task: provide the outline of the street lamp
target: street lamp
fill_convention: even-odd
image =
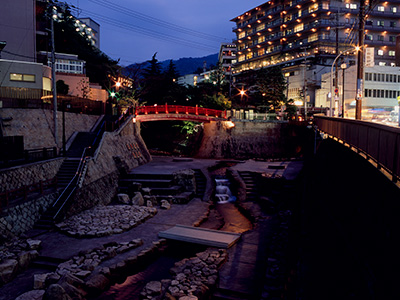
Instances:
[[[341,66],[340,66],[343,72],[342,75],[342,118],[344,118],[344,109],[345,103],[344,101],[345,97],[344,93],[345,77],[345,70],[347,67],[346,63],[342,63]]]
[[[331,117],[333,116],[332,109],[332,101],[333,95],[332,91],[333,85],[333,68],[337,60],[340,56],[346,52],[351,51],[359,51],[360,49],[360,47],[356,47],[354,48],[350,48],[340,52],[335,58],[332,64],[331,68],[330,93],[330,109],[329,116]],[[336,90],[335,93],[336,95]]]

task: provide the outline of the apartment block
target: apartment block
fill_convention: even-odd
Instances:
[[[260,5],[230,20],[236,23],[234,30],[236,35],[237,55],[237,62],[234,66],[233,74],[237,81],[250,70],[277,65],[282,66],[288,85],[288,97],[296,100],[307,101],[308,108],[316,105],[316,91],[321,88],[322,74],[330,73],[335,59],[338,55],[346,50],[353,49],[358,43],[358,28],[360,12],[360,2],[352,0],[335,1],[311,0],[276,1],[272,0]],[[378,66],[389,66],[396,67],[395,59],[396,53],[396,38],[400,31],[400,1],[383,1],[371,6],[366,6],[365,13],[365,47],[361,50],[369,55],[365,62]],[[343,61],[349,66],[357,65],[357,58],[353,51],[349,51],[348,56],[345,52],[337,61],[339,66]]]

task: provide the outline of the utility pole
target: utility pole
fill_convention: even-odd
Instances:
[[[54,126],[54,130],[55,142],[57,148],[58,146],[57,123],[57,96],[56,85],[55,66],[56,68],[55,59],[55,51],[54,30],[54,15],[56,15],[56,12],[54,7],[52,5],[51,12],[50,20],[51,22],[51,53],[52,75],[52,79],[53,101],[53,112]]]
[[[356,105],[355,120],[361,120],[362,116],[362,104],[363,88],[364,66],[364,42],[365,20],[365,0],[360,0],[359,16],[358,45],[359,49],[358,54],[357,80],[357,84]]]
[[[307,94],[307,89],[306,82],[307,84],[306,76],[306,72],[307,64],[306,60],[307,54],[307,48],[305,45],[304,50],[304,57],[303,68],[304,66],[303,73],[303,90],[304,108],[304,119],[306,122],[307,118],[307,97],[306,92]]]
[[[338,10],[336,12],[336,29],[335,27],[336,35],[336,43],[335,52],[337,56],[339,53],[339,7]],[[335,91],[339,90],[338,89],[338,59],[335,64],[335,72],[334,83],[335,81],[334,87],[335,85]],[[338,113],[338,104],[337,106],[338,100],[338,96],[336,92],[334,97],[335,101],[335,115],[339,114]],[[330,96],[333,97],[333,95]]]

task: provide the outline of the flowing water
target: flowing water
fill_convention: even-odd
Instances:
[[[167,279],[171,277],[169,270],[173,267],[175,263],[185,258],[193,257],[197,253],[205,250],[205,246],[185,243],[184,245],[171,243],[163,253],[151,263],[132,275],[127,277],[122,283],[117,283],[112,286],[97,299],[104,300],[139,300],[141,292],[146,284],[151,281],[159,281],[163,279]],[[250,230],[252,226],[251,222],[238,210],[234,203],[236,199],[230,188],[231,184],[230,180],[226,178],[226,166],[222,166],[212,172],[214,177],[219,177],[215,179],[216,186],[215,197],[215,205],[210,214],[210,218],[217,216],[222,220],[218,229],[230,232],[241,233]],[[199,227],[215,229],[215,220],[208,220]]]

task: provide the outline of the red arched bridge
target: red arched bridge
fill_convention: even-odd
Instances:
[[[164,104],[166,105],[142,106],[137,107],[134,109],[134,113],[136,116],[136,120],[142,122],[154,121],[173,120],[180,120],[202,122],[208,122],[212,120],[226,119],[227,117],[226,111],[218,110],[195,106],[195,107],[188,106],[174,105],[170,105]]]

